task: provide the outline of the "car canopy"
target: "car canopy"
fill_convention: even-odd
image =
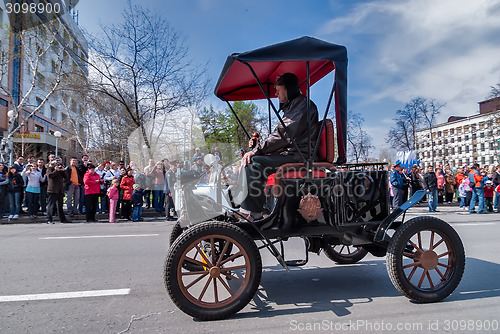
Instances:
[[[345,47],[310,37],[305,36],[300,38],[276,44],[271,45],[247,52],[231,54],[226,61],[215,88],[215,95],[225,101],[235,101],[264,99],[275,96],[274,82],[278,76],[290,71],[298,76],[302,93],[307,94],[308,90],[308,72],[310,86],[335,69],[335,80],[334,84],[336,124],[337,128],[337,141],[339,153],[339,160],[345,162],[346,152],[347,110],[347,51]],[[306,69],[309,64],[309,71]]]

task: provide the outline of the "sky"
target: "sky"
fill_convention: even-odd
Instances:
[[[486,99],[492,87],[500,81],[500,0],[336,0],[275,0],[271,1],[257,0],[132,0],[133,5],[138,4],[165,18],[184,38],[192,60],[201,65],[208,64],[208,72],[213,90],[228,54],[242,52],[304,36],[310,36],[347,47],[349,61],[348,70],[348,111],[361,114],[365,121],[363,127],[372,138],[375,149],[372,155],[376,159],[382,150],[391,149],[384,140],[394,123],[395,111],[404,108],[405,103],[418,96],[444,103],[437,123],[445,122],[451,115],[466,116],[478,113],[478,102]],[[100,33],[102,25],[117,24],[123,20],[122,13],[128,2],[122,0],[81,0],[77,5],[79,27],[93,34]],[[312,90],[311,97],[320,111],[324,112],[331,86],[320,82]],[[221,109],[226,107],[214,97],[207,100],[207,104]]]

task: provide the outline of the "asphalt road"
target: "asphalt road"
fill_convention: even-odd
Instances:
[[[386,272],[385,259],[368,256],[356,265],[335,265],[323,255],[311,254],[309,264],[286,273],[266,251],[262,251],[264,269],[258,293],[247,307],[231,318],[223,321],[205,322],[197,321],[178,310],[166,293],[163,282],[163,264],[168,248],[168,237],[173,224],[165,221],[150,221],[139,223],[54,224],[0,225],[0,333],[235,333],[332,332],[379,333],[394,332],[417,333],[500,333],[500,241],[500,214],[471,215],[460,212],[454,207],[446,207],[435,215],[449,222],[459,233],[465,246],[467,259],[465,273],[461,283],[453,294],[442,302],[431,304],[416,304],[411,302],[394,288]],[[426,214],[426,207],[412,208],[407,217]]]

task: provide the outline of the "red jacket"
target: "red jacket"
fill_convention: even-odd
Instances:
[[[135,180],[133,176],[127,177],[129,176],[124,176],[122,179],[120,184],[120,188],[124,190],[123,195],[123,200],[131,200],[131,198],[133,191],[133,185],[135,184]]]
[[[92,174],[89,169],[85,174],[83,180],[85,192],[85,195],[92,194],[99,194],[100,192],[100,186],[101,180],[100,175],[96,173]]]
[[[462,182],[465,177],[466,179],[466,176],[462,173],[457,173],[456,178],[455,176],[456,181],[456,185],[458,189],[458,187]]]

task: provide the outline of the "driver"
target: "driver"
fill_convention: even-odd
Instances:
[[[264,189],[268,176],[276,171],[278,167],[286,163],[296,163],[301,161],[300,156],[292,142],[289,135],[293,138],[304,157],[308,157],[308,145],[313,151],[313,143],[309,141],[309,131],[312,141],[316,138],[318,126],[318,113],[316,105],[310,100],[310,127],[308,127],[307,114],[307,97],[301,94],[297,76],[292,73],[285,73],[277,78],[275,85],[276,92],[280,105],[280,109],[283,113],[282,119],[287,128],[288,134],[280,122],[275,129],[265,140],[259,141],[255,147],[244,155],[242,159],[242,167],[238,183],[238,188],[241,192],[235,198],[235,203],[241,203],[239,213],[250,221],[261,218],[265,199]]]

